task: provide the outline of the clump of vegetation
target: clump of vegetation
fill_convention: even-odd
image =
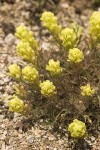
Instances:
[[[51,43],[53,48],[46,51],[40,48],[39,43],[34,39],[32,31],[28,30],[25,26],[21,26],[17,27],[15,36],[16,35],[20,42],[17,45],[17,54],[25,61],[27,65],[23,66],[19,66],[18,64],[12,64],[8,67],[10,76],[13,77],[16,82],[14,85],[15,94],[9,102],[9,110],[13,112],[21,113],[22,115],[36,118],[37,117],[44,117],[53,121],[57,124],[61,123],[67,124],[68,130],[73,138],[84,138],[87,134],[87,129],[90,130],[89,125],[92,126],[94,121],[96,120],[96,124],[99,120],[98,115],[99,102],[100,96],[100,36],[100,12],[94,12],[90,18],[89,25],[89,32],[88,36],[84,36],[83,28],[76,23],[71,24],[70,27],[64,28],[60,25],[59,25],[57,17],[51,12],[44,12],[41,17],[42,22],[44,27],[47,28],[52,35],[52,39]]]

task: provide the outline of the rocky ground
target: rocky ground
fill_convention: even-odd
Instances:
[[[42,11],[49,10],[53,11],[58,16],[59,20],[63,27],[65,27],[74,21],[76,21],[87,29],[88,25],[88,20],[91,14],[95,9],[100,11],[100,7],[93,7],[91,0],[87,1],[87,0],[82,1],[80,0],[75,0],[74,2],[70,2],[67,0],[61,0],[60,5],[56,6],[51,0],[42,7],[37,1],[33,0],[0,0],[0,146],[1,150],[71,150],[72,148],[70,145],[66,131],[63,137],[60,133],[54,133],[52,130],[52,125],[49,125],[48,122],[44,124],[44,122],[42,119],[37,123],[33,122],[29,120],[23,120],[23,118],[17,114],[12,115],[12,114],[8,112],[7,102],[10,98],[12,93],[12,80],[8,77],[7,72],[7,67],[12,63],[18,62],[23,63],[15,54],[16,50],[16,46],[17,40],[14,35],[15,29],[18,25],[24,24],[33,31],[35,36],[39,41],[41,46],[44,50],[48,49],[50,45],[47,42],[44,35],[41,38],[40,33],[41,25],[39,19]],[[100,149],[100,137],[96,138],[92,136],[88,141],[90,148],[82,148],[85,150],[87,149],[98,150]],[[43,42],[40,42],[40,37]]]

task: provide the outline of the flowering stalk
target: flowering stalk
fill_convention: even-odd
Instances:
[[[40,20],[42,20],[43,24],[43,26],[47,28],[53,35],[55,39],[59,40],[59,36],[62,28],[59,24],[58,26],[58,21],[56,16],[53,16],[55,15],[51,12],[44,12],[42,15]]]
[[[15,34],[21,41],[29,43],[30,46],[35,52],[38,48],[38,44],[34,37],[33,38],[33,34],[31,30],[30,32],[25,26],[18,26],[16,30],[16,33]]]

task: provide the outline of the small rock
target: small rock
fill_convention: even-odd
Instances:
[[[4,129],[5,127],[5,125],[3,123],[0,127]]]
[[[61,5],[62,9],[63,7],[64,9],[69,7],[68,3],[62,3]]]
[[[5,44],[9,45],[10,46],[14,44],[15,38],[13,34],[9,33],[5,38],[4,40]]]
[[[41,119],[40,121],[42,124],[43,120],[43,119]]]
[[[7,108],[8,108],[8,102],[10,101],[7,100],[5,101],[4,102],[4,107]]]
[[[13,133],[14,138],[15,137],[19,136],[17,131],[15,130]]]
[[[87,57],[90,53],[89,49],[86,53]]]
[[[91,141],[94,142],[95,141],[95,137],[91,136]]]
[[[2,145],[1,150],[5,150],[6,149],[5,144],[5,142],[3,142]]]
[[[55,137],[51,135],[51,137],[50,135],[48,139],[51,141],[53,141],[57,139]]]
[[[48,51],[50,49],[50,45],[47,43],[43,42],[42,45],[42,49]]]
[[[9,82],[9,78],[7,77],[3,78],[3,79],[5,83]]]
[[[28,135],[27,140],[30,144],[33,143],[34,139],[32,136],[29,136]]]
[[[20,139],[24,136],[22,134],[18,134],[19,139]]]

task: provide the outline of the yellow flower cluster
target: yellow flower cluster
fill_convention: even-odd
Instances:
[[[22,42],[18,43],[17,47],[17,51],[18,55],[19,55],[24,59],[30,62],[34,62],[35,58],[35,54],[33,50],[30,46],[29,43],[21,41]]]
[[[54,61],[52,58],[51,60],[50,58],[49,63],[46,67],[46,70],[50,71],[50,74],[53,75],[58,75],[62,73],[62,68],[60,67],[60,63],[57,59],[57,61]]]
[[[29,43],[30,48],[31,47],[35,50],[39,49],[38,48],[38,43],[37,42],[33,36],[33,35],[32,31],[30,31],[24,26],[18,26],[16,30],[16,33],[15,34],[21,41]]]
[[[30,83],[34,83],[38,82],[39,76],[38,71],[34,68],[31,66],[26,66],[26,67],[22,69],[22,74],[23,80],[28,81]]]
[[[76,38],[77,38],[75,33],[73,29],[67,28],[63,29],[62,29],[61,33],[60,38],[62,41],[62,45],[67,49],[65,50],[70,50],[68,49],[72,48],[76,47],[77,42]]]
[[[68,57],[68,61],[72,62],[77,63],[81,62],[84,58],[83,52],[77,48],[72,48],[74,49],[70,49],[69,52]]]
[[[58,34],[59,35],[61,31],[62,27],[59,25],[58,24],[57,16],[56,18],[52,12],[44,12],[41,17],[41,19],[43,22],[44,27],[46,27],[56,38]]]
[[[17,64],[13,64],[9,66],[8,69],[10,73],[10,77],[11,76],[15,78],[20,79],[21,75],[21,70],[20,66],[17,65]]]
[[[94,11],[96,12],[93,12],[92,16],[90,18],[90,26],[89,30],[90,34],[95,42],[96,42],[100,43],[100,12]]]
[[[16,96],[14,95],[12,100],[11,100],[8,102],[9,108],[10,111],[19,113],[23,112],[24,106],[24,102]]]
[[[71,136],[71,137],[76,138],[83,138],[86,134],[86,127],[85,123],[82,123],[84,122],[77,120],[79,119],[75,119],[74,121],[73,119],[73,122],[69,124],[68,131],[70,132]]]
[[[95,91],[93,88],[92,90],[90,84],[88,84],[84,86],[81,86],[81,92],[82,96],[94,96],[92,95],[96,92]]]
[[[58,20],[57,22],[57,17],[55,17],[53,13],[48,11],[49,12],[46,12],[42,13],[41,19],[39,20],[42,20],[45,27],[49,27],[49,24],[57,24]]]
[[[53,84],[53,83],[48,80],[47,80],[42,83],[40,83],[41,93],[43,95],[46,97],[50,97],[56,94],[56,88]]]

